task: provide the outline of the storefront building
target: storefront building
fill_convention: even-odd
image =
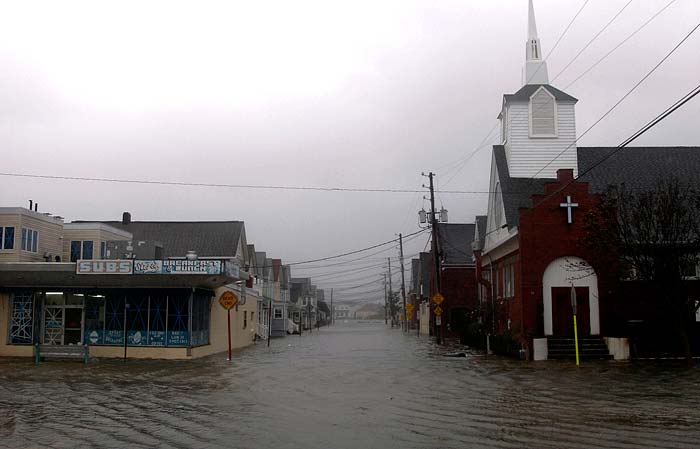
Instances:
[[[240,277],[237,266],[226,260],[105,260],[92,260],[73,263],[0,263],[0,356],[33,356],[35,344],[60,345],[89,345],[91,357],[123,357],[126,338],[127,356],[138,358],[192,358],[223,351],[226,343],[225,313],[215,300],[224,290],[232,290],[240,296],[240,289],[234,284]],[[242,301],[233,314],[235,324],[239,315],[247,315],[258,306],[253,301],[247,305]],[[249,333],[237,332],[234,347],[249,344]],[[242,325],[247,328],[245,316]]]

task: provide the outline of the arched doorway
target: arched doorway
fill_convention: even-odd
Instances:
[[[543,276],[544,335],[555,335],[568,336],[568,330],[573,328],[568,320],[572,320],[571,313],[570,294],[572,283],[576,291],[580,320],[579,332],[584,335],[599,335],[600,331],[598,283],[597,276],[592,267],[583,259],[571,256],[558,258],[551,262],[546,269]]]

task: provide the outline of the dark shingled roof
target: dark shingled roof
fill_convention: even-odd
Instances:
[[[529,101],[531,96],[541,87],[545,87],[555,98],[558,101],[570,101],[577,102],[577,99],[550,85],[546,84],[527,84],[513,94],[504,94],[504,101],[509,102],[517,101],[518,102],[525,102]]]
[[[244,222],[240,221],[197,222],[169,222],[147,221],[133,221],[128,224],[124,224],[120,221],[105,221],[104,223],[131,233],[134,240],[157,241],[163,243],[163,257],[184,257],[188,251],[195,251],[199,257],[235,257],[238,243],[244,228]]]
[[[474,228],[475,224],[449,223],[438,223],[438,241],[440,245],[440,252],[442,256],[442,262],[443,266],[456,265],[470,265],[474,263],[472,256],[472,243],[475,235]]]
[[[660,179],[676,178],[683,183],[699,183],[698,174],[700,170],[700,147],[625,147],[595,168],[589,173],[582,176],[579,180],[589,182],[589,190],[596,193],[600,193],[606,190],[609,186],[624,184],[629,188],[647,190],[653,189]],[[583,173],[599,161],[616,151],[617,147],[577,147],[579,173]]]
[[[528,178],[511,178],[509,174],[504,146],[499,145],[493,147],[495,161],[501,190],[503,193],[503,203],[505,211],[505,217],[508,227],[511,228],[518,226],[519,215],[518,210],[520,208],[532,207],[531,196],[535,194],[540,194],[544,192],[544,184],[548,182],[555,182],[555,179],[547,178],[532,179]]]
[[[653,189],[660,179],[676,178],[683,183],[698,183],[698,173],[700,169],[700,147],[625,147],[596,167],[591,172],[581,176],[580,181],[589,183],[589,191],[593,193],[603,193],[609,186],[625,184],[628,188],[646,190]],[[544,184],[557,181],[553,179],[510,178],[504,147],[494,146],[493,151],[501,188],[507,223],[510,228],[518,225],[518,209],[532,207],[531,195],[544,193]],[[583,173],[607,156],[619,149],[616,147],[578,147],[577,152],[579,173]]]

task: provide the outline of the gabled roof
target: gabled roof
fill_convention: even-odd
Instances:
[[[281,268],[281,288],[284,289],[289,289],[291,282],[291,267],[288,265],[282,265]]]
[[[235,257],[238,250],[238,244],[244,229],[244,221],[206,221],[180,222],[158,221],[133,221],[125,225],[120,221],[104,221],[103,223],[131,233],[135,240],[156,241],[163,243],[163,257],[184,257],[188,251],[195,251],[199,257]]]
[[[494,157],[500,185],[505,213],[506,222],[509,228],[517,227],[519,219],[518,209],[532,206],[531,198],[533,194],[544,193],[544,184],[550,182],[555,182],[555,179],[545,178],[510,178],[504,146],[498,145],[493,147]]]
[[[526,84],[514,94],[504,94],[503,98],[505,102],[526,102],[530,101],[530,97],[541,87],[543,87],[554,96],[555,100],[560,101],[568,101],[577,102],[578,100],[574,97],[548,84]]]
[[[697,183],[700,169],[700,147],[627,147],[620,149],[616,147],[577,147],[578,172],[583,173],[614,152],[616,153],[589,172],[581,176],[578,181],[589,183],[589,192],[594,193],[603,193],[609,186],[625,184],[628,188],[646,190],[653,189],[659,180],[676,178],[683,183]],[[506,219],[509,228],[517,226],[519,217],[518,209],[532,207],[531,195],[544,193],[544,184],[557,181],[549,178],[510,178],[504,147],[499,145],[493,148],[496,167],[502,192]]]
[[[476,228],[475,232],[475,236],[478,235],[478,239],[475,241],[473,246],[475,250],[483,250],[485,242],[485,238],[487,231],[486,229],[487,225],[487,215],[475,216],[475,224]]]
[[[438,242],[440,246],[440,253],[442,256],[442,262],[443,266],[458,265],[469,265],[473,264],[473,255],[472,244],[474,237],[474,224],[452,223],[438,223]]]
[[[256,269],[257,273],[261,278],[266,279],[267,269],[265,265],[266,256],[266,252],[259,251],[255,253]]]
[[[647,190],[653,189],[659,180],[676,178],[680,183],[698,183],[698,174],[700,170],[700,147],[625,147],[596,167],[589,173],[582,176],[580,180],[589,183],[589,191],[600,194],[610,186],[624,184],[629,188]],[[579,173],[583,173],[595,164],[619,149],[615,147],[577,147]]]

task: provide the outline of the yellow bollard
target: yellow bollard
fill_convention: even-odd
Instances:
[[[576,314],[573,315],[574,326],[575,346],[576,361],[576,365],[579,366],[579,349],[577,331],[577,327]]]

